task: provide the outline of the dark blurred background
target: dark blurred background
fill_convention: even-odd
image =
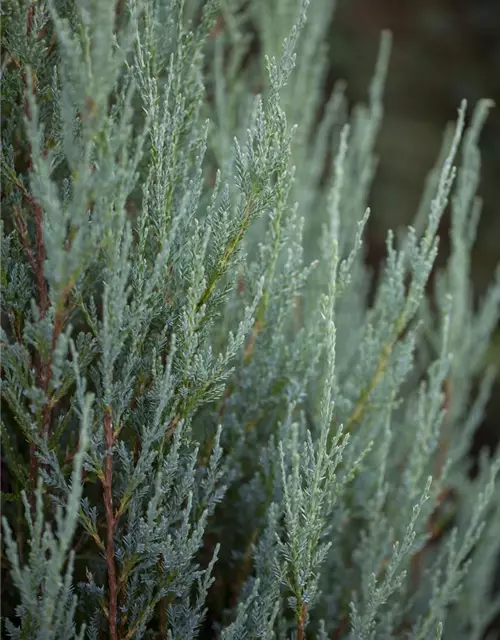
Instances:
[[[426,174],[436,159],[446,122],[455,118],[461,99],[466,98],[470,109],[480,98],[491,98],[498,104],[491,112],[481,140],[483,163],[481,191],[485,201],[474,262],[474,278],[480,288],[485,288],[500,257],[500,70],[500,0],[420,0],[416,2],[402,2],[386,0],[337,0],[337,10],[332,26],[332,75],[347,79],[349,98],[354,101],[366,98],[366,89],[371,77],[381,29],[387,28],[392,31],[394,41],[385,99],[385,121],[379,140],[380,165],[373,193],[374,204],[379,214],[377,240],[382,240],[388,227],[409,223],[417,207]]]
[[[481,137],[482,175],[480,194],[485,201],[472,263],[472,275],[476,292],[480,296],[491,281],[500,258],[500,0],[420,0],[414,3],[392,0],[337,0],[337,8],[331,28],[331,83],[340,78],[347,80],[347,96],[352,103],[367,99],[367,89],[372,75],[381,31],[387,28],[393,32],[393,48],[385,95],[385,117],[378,143],[379,166],[372,193],[373,216],[369,232],[370,259],[375,265],[385,253],[384,243],[387,229],[410,224],[417,209],[427,173],[436,161],[446,123],[455,119],[461,100],[467,99],[469,113],[480,98],[490,98],[496,101]],[[500,378],[497,379],[487,418],[476,438],[475,451],[485,445],[494,446],[500,438]],[[500,368],[500,328],[498,326],[489,359]],[[447,252],[447,221],[445,217],[440,233],[442,253]]]

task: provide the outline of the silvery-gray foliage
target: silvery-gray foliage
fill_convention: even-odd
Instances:
[[[464,102],[447,134],[412,227],[387,237],[387,256],[377,283],[365,263],[364,238],[391,39],[383,33],[367,103],[349,110],[342,83],[337,84],[322,111],[332,0],[118,0],[13,0],[2,7],[2,418],[4,633],[10,638],[219,638],[481,639],[500,605],[491,588],[499,550],[500,502],[496,484],[500,455],[482,454],[479,474],[472,480],[468,455],[472,437],[483,416],[495,373],[484,367],[486,349],[500,312],[500,277],[477,307],[470,288],[470,257],[481,206],[477,192],[480,170],[479,135],[491,103],[482,100],[469,115]],[[451,211],[451,251],[446,268],[437,271],[438,229],[447,206]],[[258,37],[259,55],[250,55],[253,35]]]

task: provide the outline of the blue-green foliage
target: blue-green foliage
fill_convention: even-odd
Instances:
[[[327,33],[334,6],[331,0],[122,0],[13,0],[2,7],[2,301],[3,633],[12,638],[46,639],[95,638],[345,638],[480,639],[500,606],[491,588],[500,544],[500,499],[495,483],[500,457],[483,454],[478,476],[471,480],[470,441],[482,419],[495,372],[485,369],[485,354],[500,311],[500,277],[476,307],[470,285],[470,257],[480,210],[478,138],[490,104],[480,101],[467,124],[466,104],[462,104],[429,180],[413,228],[387,236],[387,257],[377,283],[364,262],[363,243],[391,38],[384,33],[367,103],[349,111],[342,84],[338,84],[321,112],[327,65]],[[427,295],[438,249],[438,227],[448,205],[451,210],[451,253],[446,267],[436,272],[434,294]],[[252,33],[258,37],[259,55],[252,54]]]

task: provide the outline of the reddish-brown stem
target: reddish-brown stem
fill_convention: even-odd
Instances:
[[[141,450],[141,443],[139,435],[137,435],[135,439],[134,452],[134,460],[137,464],[140,454]]]
[[[43,231],[43,213],[41,208],[20,183],[16,182],[16,186],[32,207],[34,215],[35,227],[36,259],[30,245],[26,226],[18,209],[14,209],[14,218],[25,251],[37,281],[39,306],[42,319],[46,316],[49,306],[48,288],[44,273],[44,266],[46,255]],[[51,355],[54,351],[58,339],[63,329],[69,313],[64,313],[64,307],[71,288],[71,284],[63,291],[61,303],[61,311],[57,313],[54,322],[51,345]],[[39,361],[37,376],[40,385],[47,393],[51,376],[52,354],[48,362]],[[42,433],[46,435],[50,426],[51,416],[51,406],[50,401],[44,408],[42,418]]]
[[[33,6],[29,7],[27,15],[27,23],[26,34],[27,38],[29,38],[31,34],[33,24],[34,10],[35,10]]]
[[[43,239],[42,218],[42,210],[20,184],[16,182],[16,185],[33,207],[35,223],[37,254],[35,258],[28,236],[28,232],[20,211],[14,207],[14,218],[21,241],[37,281],[39,306],[41,318],[45,318],[49,305],[47,285],[44,275],[45,247]],[[37,382],[46,392],[50,377],[50,369],[49,372],[40,357],[37,366]],[[30,476],[32,491],[36,485],[38,470],[38,462],[35,455],[36,449],[33,443],[30,443]],[[50,412],[46,406],[43,411],[42,424],[42,431],[46,432],[50,423]],[[34,495],[31,495],[31,504],[34,505]]]
[[[214,40],[215,39],[220,35],[224,28],[225,22],[224,17],[220,15],[218,16],[217,17],[216,22],[212,30],[208,36],[210,40]]]
[[[37,282],[40,317],[44,319],[49,308],[49,301],[48,288],[44,272],[46,253],[43,229],[43,212],[41,207],[32,196],[25,189],[22,184],[16,181],[16,186],[21,192],[32,208],[34,217],[35,231],[36,260],[33,254],[33,251],[28,240],[28,235],[26,227],[19,212],[15,217],[22,241]],[[37,367],[37,382],[47,393],[51,375],[51,363],[45,363],[40,357]],[[42,431],[45,436],[49,428],[51,413],[49,403],[44,408],[42,418]],[[27,21],[26,36],[30,37],[33,25],[34,13],[34,7],[29,7],[27,15]],[[52,352],[61,328],[56,326],[57,322],[54,326],[52,345]],[[25,114],[28,119],[30,118],[29,100],[25,98],[24,104]],[[32,172],[32,155],[31,146],[29,146],[29,153],[28,170]],[[26,89],[28,89],[26,73],[23,74]],[[34,79],[33,93],[36,86],[36,76]]]
[[[29,242],[27,229],[20,211],[14,206],[14,220],[24,249],[34,273],[38,272],[35,258]],[[31,488],[29,501],[33,510],[35,507],[35,502],[34,489],[36,485],[38,473],[38,461],[36,457],[36,447],[32,441],[29,448],[30,454],[30,463],[29,472]]]
[[[297,618],[297,640],[304,640],[305,636],[305,626],[307,611],[307,605],[302,603],[299,614]]]
[[[166,637],[167,631],[167,599],[164,597],[160,603],[160,628],[161,638]]]
[[[27,229],[21,214],[20,210],[15,206],[13,210],[14,215],[14,219],[16,226],[18,232],[24,249],[31,267],[34,273],[36,274],[37,268],[36,261],[31,247],[29,243],[28,234]]]
[[[109,601],[109,632],[111,640],[117,640],[117,603],[118,589],[116,569],[114,554],[114,545],[115,519],[113,511],[113,499],[112,495],[113,477],[113,465],[112,448],[114,444],[114,435],[110,409],[106,409],[104,419],[105,440],[107,451],[105,462],[103,485],[107,531],[106,552],[106,559],[108,575]]]
[[[47,55],[46,53],[47,58],[49,58],[55,48],[55,46],[57,42],[57,34],[53,34],[53,35],[49,43],[49,45],[47,49]]]
[[[15,315],[14,325],[14,329],[17,342],[20,344],[22,343],[22,333],[20,316],[18,314],[16,317]]]
[[[29,496],[29,503],[33,511],[35,508],[35,488],[37,483],[38,471],[38,460],[36,456],[36,446],[34,442],[30,442],[29,450],[30,454],[30,459],[29,474],[30,478],[31,490]]]
[[[115,16],[116,20],[115,27],[116,34],[118,34],[120,30],[120,18],[121,18],[124,11],[125,5],[124,7],[125,3],[124,0],[119,0],[116,4],[115,11]]]
[[[341,618],[338,626],[334,632],[332,638],[332,640],[340,640],[343,634],[348,628],[349,618],[347,615],[343,615]]]
[[[69,453],[67,453],[64,459],[64,463],[67,464],[71,462],[72,462],[80,447],[80,439],[79,439],[77,444],[73,451]]]
[[[37,281],[40,312],[43,319],[49,307],[49,301],[47,284],[44,275],[44,266],[46,257],[43,230],[43,212],[41,207],[30,194],[28,194],[22,185],[16,182],[16,186],[22,191],[23,195],[30,203],[33,209],[35,228],[35,237],[37,256],[35,269],[34,270]],[[29,39],[32,29],[34,14],[34,7],[29,7],[27,17],[27,29],[26,34]],[[25,116],[30,119],[29,101],[25,97],[24,104]],[[29,151],[28,168],[31,173],[33,165],[31,145],[29,145]],[[37,82],[36,75],[33,78],[33,93],[35,92]],[[24,82],[26,89],[28,89],[26,73],[23,73]]]
[[[37,255],[37,270],[36,275],[39,294],[39,304],[42,318],[44,318],[47,312],[49,305],[48,289],[44,274],[44,265],[46,256],[45,251],[45,247],[43,233],[43,215],[41,207],[37,204],[34,204],[35,235]]]
[[[50,357],[47,361],[43,363],[43,371],[42,375],[44,392],[48,395],[50,380],[51,380],[53,355],[55,351],[58,339],[66,323],[72,308],[71,307],[65,311],[66,300],[73,285],[69,284],[62,292],[59,310],[55,315],[52,333]],[[43,410],[42,423],[42,432],[44,436],[48,434],[51,421],[51,417],[53,404],[49,398]]]
[[[175,428],[180,421],[180,416],[176,415],[171,421],[168,428],[166,436],[167,440],[171,439],[174,433],[175,429]]]

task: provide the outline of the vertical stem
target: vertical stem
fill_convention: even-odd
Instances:
[[[160,633],[162,634],[162,638],[166,637],[167,627],[167,599],[164,597],[160,603]]]
[[[297,640],[304,640],[305,636],[305,626],[307,611],[307,604],[302,604],[299,608],[297,619]]]
[[[109,601],[109,632],[111,640],[117,640],[117,602],[118,590],[116,568],[114,554],[114,534],[116,522],[113,511],[112,485],[113,477],[113,463],[112,448],[114,444],[114,436],[110,409],[106,408],[104,419],[105,438],[107,453],[105,461],[104,478],[103,482],[105,509],[107,530],[106,553],[106,559],[108,575]]]
[[[35,226],[36,259],[29,242],[27,228],[19,211],[14,210],[15,220],[26,252],[37,282],[38,298],[41,319],[45,318],[49,305],[48,289],[44,274],[44,265],[46,257],[43,230],[43,211],[39,204],[24,189],[16,180],[16,185],[31,204]],[[34,493],[38,475],[38,461],[36,455],[36,447],[32,441],[30,447],[30,506],[34,509],[35,500]],[[37,375],[37,384],[45,390],[48,385],[47,372],[42,357],[38,356],[36,365]],[[28,10],[26,16],[26,41],[30,39],[32,33],[35,9],[32,5]],[[31,145],[28,143],[28,170],[31,174],[33,169],[32,152]],[[25,115],[29,120],[31,116],[27,94],[23,103]],[[50,423],[50,413],[44,407],[42,419],[44,425]],[[23,71],[22,75],[26,92],[28,89],[26,71]],[[36,75],[34,74],[32,91],[35,95],[37,80]]]

